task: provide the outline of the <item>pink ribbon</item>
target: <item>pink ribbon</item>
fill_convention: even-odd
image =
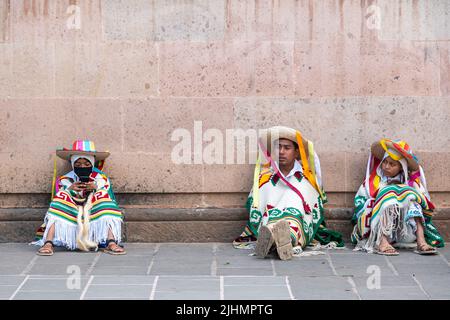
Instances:
[[[300,191],[296,188],[288,181],[285,179],[283,175],[279,170],[276,164],[268,153],[264,146],[263,145],[260,140],[258,142],[261,149],[265,157],[270,163],[275,172],[288,187],[290,188],[301,198],[303,207],[306,214],[311,214],[311,211],[309,207],[305,202],[304,198]]]
[[[408,183],[409,186],[412,187],[413,187],[415,179],[416,180],[419,176],[420,178],[420,171],[417,171],[416,173],[411,176],[410,177]]]

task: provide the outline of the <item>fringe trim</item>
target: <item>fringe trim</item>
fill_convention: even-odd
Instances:
[[[112,217],[106,216],[90,223],[89,234],[89,239],[93,241],[98,244],[106,242],[108,238],[108,231],[111,230],[115,240],[119,245],[122,241],[121,227],[123,222],[121,218],[117,217]]]
[[[54,245],[58,247],[65,247],[70,250],[82,249],[78,246],[77,241],[78,236],[83,230],[79,229],[79,226],[53,216],[47,215],[45,219],[46,227],[45,232],[42,239],[29,243],[33,245],[43,246],[46,240],[50,228],[54,225],[55,227],[55,231],[53,241]],[[97,244],[104,243],[108,238],[108,232],[110,228],[114,238],[118,243],[120,245],[122,241],[122,219],[118,217],[112,217],[104,216],[88,224],[88,236],[86,239],[95,245],[92,247],[97,247]]]
[[[78,206],[79,212],[77,216],[77,222],[79,230],[77,237],[77,245],[80,250],[84,251],[88,251],[92,248],[98,248],[97,243],[91,241],[89,237],[90,221],[89,222],[90,217],[89,214],[92,207],[92,201],[93,193],[91,193],[88,198],[84,206]]]
[[[367,252],[371,253],[378,248],[381,241],[383,235],[390,237],[393,235],[394,230],[396,230],[400,219],[400,208],[396,205],[392,205],[387,207],[384,211],[380,213],[380,218],[375,222],[377,223],[371,226],[371,231],[368,239],[361,244],[361,249]]]
[[[380,213],[380,217],[371,227],[371,231],[369,237],[366,239],[359,240],[353,251],[364,251],[372,253],[379,247],[383,235],[387,237],[391,241],[399,241],[412,242],[416,240],[415,234],[416,230],[414,218],[420,215],[413,215],[409,214],[410,207],[408,206],[402,208],[396,204],[386,207],[383,212]]]
[[[58,218],[47,215],[46,219],[46,227],[45,232],[42,239],[31,243],[31,244],[39,246],[43,246],[47,238],[48,233],[51,227],[54,225],[54,233],[53,242],[55,246],[65,247],[70,250],[75,250],[77,247],[77,226],[71,223]]]

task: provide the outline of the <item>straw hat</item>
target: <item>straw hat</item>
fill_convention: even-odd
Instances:
[[[282,126],[275,126],[270,128],[262,130],[261,131],[259,136],[260,140],[263,145],[268,151],[271,155],[271,145],[275,140],[282,139],[286,139],[292,141],[298,145],[297,134],[297,130],[288,127]],[[309,157],[308,150],[308,140],[302,137],[302,141],[307,157]]]
[[[402,158],[406,159],[408,166],[409,170],[415,171],[419,170],[419,161],[412,151],[409,146],[405,141],[401,140],[382,139],[372,144],[371,151],[374,156],[380,160],[382,160],[386,151],[392,159],[397,161]]]
[[[56,151],[56,155],[61,158],[65,160],[70,160],[72,155],[89,155],[95,157],[96,161],[100,161],[105,159],[111,154],[108,152],[102,152],[96,151],[94,142],[87,140],[76,140],[73,144],[72,149],[68,149],[64,148]]]

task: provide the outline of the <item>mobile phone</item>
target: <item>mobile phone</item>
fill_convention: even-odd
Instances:
[[[80,182],[87,183],[89,182],[89,176],[80,176],[79,179],[80,177]]]

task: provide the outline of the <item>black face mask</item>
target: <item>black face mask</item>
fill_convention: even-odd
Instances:
[[[92,167],[75,167],[74,170],[75,174],[79,177],[81,182],[87,182],[89,181],[89,177],[92,172]]]

